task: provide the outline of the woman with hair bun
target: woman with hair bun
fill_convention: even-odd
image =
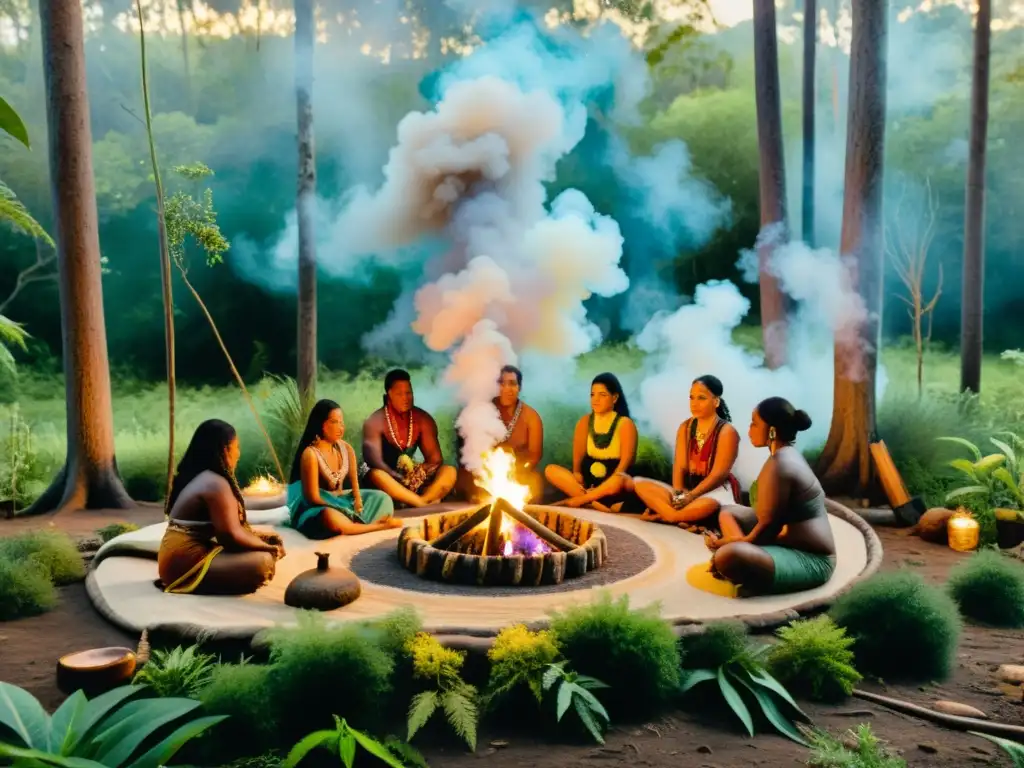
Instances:
[[[734,507],[721,513],[718,519],[722,536],[706,533],[705,542],[713,554],[710,568],[714,574],[741,587],[741,594],[782,594],[812,589],[828,583],[836,566],[835,545],[825,506],[825,495],[820,483],[802,454],[794,446],[797,434],[810,428],[811,420],[807,414],[779,396],[763,400],[754,410],[748,436],[754,447],[768,447],[771,454],[757,480],[756,508]]]
[[[635,492],[647,508],[642,519],[688,526],[712,518],[722,506],[739,503],[739,486],[732,472],[738,454],[739,435],[731,423],[731,415],[723,398],[724,388],[721,381],[713,375],[705,375],[693,380],[689,394],[691,417],[682,423],[677,431],[672,474],[672,486],[653,479],[639,478],[634,479]]]

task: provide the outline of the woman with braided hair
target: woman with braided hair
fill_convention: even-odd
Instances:
[[[166,592],[232,595],[253,593],[274,576],[276,561],[285,555],[280,537],[271,532],[257,533],[248,524],[243,499],[234,473],[240,456],[239,442],[235,429],[224,421],[211,418],[198,426],[173,478],[168,499],[168,524],[158,551],[158,586]]]
[[[681,525],[686,527],[712,520],[722,506],[739,503],[739,485],[732,473],[739,449],[739,434],[731,424],[731,416],[722,395],[724,390],[721,380],[711,375],[703,375],[692,382],[689,395],[691,417],[682,423],[677,431],[671,486],[650,478],[635,478],[635,493],[647,507],[642,519]]]

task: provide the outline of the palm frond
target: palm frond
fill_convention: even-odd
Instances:
[[[43,241],[51,247],[55,247],[51,237],[33,217],[11,189],[0,179],[0,221],[5,222],[13,228],[35,238]]]

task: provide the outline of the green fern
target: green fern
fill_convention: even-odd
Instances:
[[[826,614],[811,619],[795,621],[777,631],[780,642],[771,647],[767,659],[771,672],[781,683],[794,692],[805,694],[814,700],[829,701],[838,700],[850,695],[854,687],[863,677],[853,666],[854,654],[851,648],[855,641]]]
[[[407,741],[411,741],[419,730],[429,721],[439,705],[439,693],[433,689],[416,694],[412,699],[408,713],[407,728]]]
[[[476,689],[471,684],[461,683],[441,694],[441,703],[449,723],[455,731],[469,746],[472,752],[476,750],[478,710],[475,703]]]
[[[55,247],[54,242],[46,231],[33,217],[28,210],[15,194],[4,182],[0,179],[0,221],[5,222],[14,229],[36,239],[41,240],[51,247]]]
[[[407,722],[409,741],[427,723],[439,707],[443,710],[452,729],[475,751],[479,714],[476,688],[462,680],[460,672],[465,660],[465,653],[446,648],[433,636],[420,631],[406,643],[406,649],[412,658],[414,677],[432,681],[433,687],[414,696],[411,702]]]
[[[205,686],[209,683],[216,664],[216,658],[212,655],[200,653],[195,645],[184,648],[179,646],[170,651],[154,650],[150,660],[135,676],[135,683],[148,685],[159,697],[197,697]]]
[[[403,764],[415,768],[430,768],[425,758],[416,748],[404,741],[394,736],[388,736],[384,742],[384,747]]]

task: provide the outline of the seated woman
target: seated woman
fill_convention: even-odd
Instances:
[[[712,519],[723,505],[732,505],[739,502],[738,483],[731,473],[738,454],[739,434],[731,424],[730,413],[722,397],[724,389],[720,380],[711,374],[694,379],[689,392],[689,403],[692,416],[681,424],[676,435],[671,487],[656,480],[641,477],[634,480],[636,494],[647,507],[643,519],[688,526],[695,523]]]
[[[270,532],[257,534],[248,524],[241,492],[234,475],[240,453],[236,431],[229,423],[215,419],[206,421],[198,426],[172,480],[168,501],[168,523],[158,551],[158,586],[166,592],[229,595],[250,594],[274,577],[277,560],[285,556],[280,537]]]
[[[610,373],[601,373],[593,379],[590,396],[592,412],[578,421],[574,434],[572,471],[551,463],[544,469],[547,482],[570,497],[556,505],[574,507],[589,505],[596,510],[610,512],[620,509],[626,495],[633,492],[633,482],[629,472],[635,462],[638,438],[637,430],[629,415],[628,405],[618,378]]]
[[[334,401],[322,399],[312,408],[293,460],[288,491],[288,505],[291,526],[310,539],[325,539],[344,534],[358,534],[403,526],[402,522],[394,517],[394,506],[391,498],[381,490],[360,490],[357,465],[354,449],[342,439],[345,431],[344,417],[340,406]],[[343,491],[346,476],[350,483],[350,491]]]
[[[721,511],[719,518],[722,537],[706,534],[707,547],[714,552],[710,569],[716,575],[742,587],[741,594],[786,593],[808,590],[826,584],[835,569],[835,545],[825,506],[825,495],[821,485],[801,453],[793,446],[797,433],[812,426],[809,416],[782,398],[774,397],[761,402],[754,410],[748,436],[755,447],[768,447],[771,455],[757,479],[756,511],[741,506]]]

